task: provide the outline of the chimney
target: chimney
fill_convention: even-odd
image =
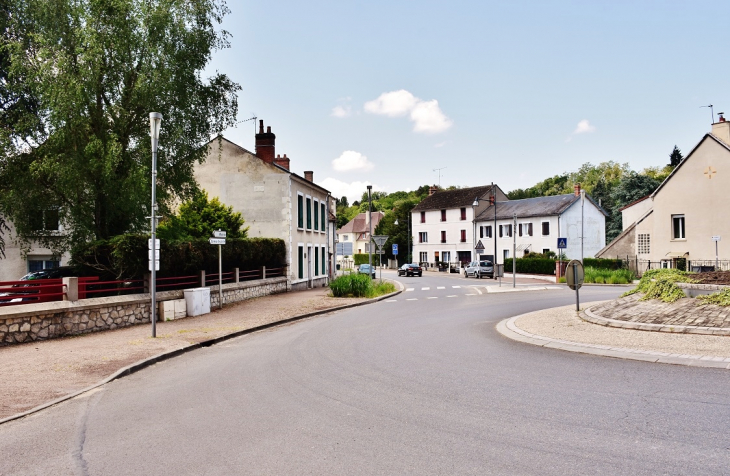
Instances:
[[[433,195],[435,193],[439,190],[437,186],[435,185],[430,187],[429,188],[429,196]]]
[[[581,183],[580,185],[579,183],[574,185],[574,192],[575,196],[580,196],[581,187]]]
[[[308,181],[313,182],[313,171],[305,171],[304,174],[305,179]]]
[[[730,147],[730,122],[727,122],[724,117],[724,113],[720,112],[719,114],[719,118],[717,123],[712,124],[712,135],[723,142]]]
[[[271,128],[269,125],[266,132],[264,132],[264,121],[260,119],[260,130],[255,136],[256,155],[265,162],[270,164],[274,163],[275,157],[275,134],[271,133]]]
[[[286,170],[290,170],[290,160],[285,153],[283,157],[282,156],[281,158],[279,154],[277,154],[275,159],[274,160],[274,164],[275,164],[286,169]]]

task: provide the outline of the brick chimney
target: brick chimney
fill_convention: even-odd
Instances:
[[[730,146],[730,122],[727,122],[723,114],[725,113],[719,113],[719,118],[717,123],[712,124],[712,134],[717,138],[726,144]]]
[[[574,185],[574,195],[576,196],[580,196],[581,187],[581,183],[580,185],[579,183]]]
[[[305,171],[304,174],[305,179],[308,181],[313,182],[313,171]]]
[[[259,133],[255,135],[255,139],[256,155],[265,162],[270,164],[274,163],[275,157],[275,134],[271,133],[271,128],[269,125],[264,133],[264,121],[260,119],[260,128]]]
[[[275,159],[274,160],[274,164],[275,164],[286,169],[286,170],[290,170],[290,160],[285,153],[283,157],[282,156],[281,158],[279,154],[277,154]]]
[[[429,188],[429,196],[433,195],[435,193],[439,190],[437,186],[435,185],[430,187]]]

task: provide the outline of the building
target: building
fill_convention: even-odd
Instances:
[[[370,234],[370,223],[372,220],[372,229],[373,233],[385,214],[380,211],[360,213],[341,228],[336,231],[338,243],[352,243],[353,254],[364,254],[370,252],[371,235]],[[377,248],[374,244],[373,253],[377,252]],[[337,259],[341,260],[345,257],[342,256]]]
[[[498,201],[505,201],[509,200],[497,185],[484,186],[451,190],[440,190],[435,186],[430,188],[429,195],[411,210],[413,257],[420,263],[433,266],[440,262],[453,263],[468,263],[476,258],[474,234],[474,217],[489,207],[490,197],[495,193]],[[476,199],[478,203],[477,207],[472,206]]]
[[[260,129],[256,136],[256,154],[220,136],[209,143],[207,156],[204,162],[195,166],[194,175],[201,188],[207,191],[210,197],[218,197],[221,202],[242,214],[249,228],[248,237],[281,238],[286,245],[289,276],[294,289],[326,285],[334,263],[334,244],[333,221],[335,210],[334,199],[328,191],[314,182],[312,171],[305,171],[303,177],[290,171],[290,157],[275,155],[275,135],[268,126],[264,133],[264,122],[260,120]]]
[[[476,218],[477,238],[485,249],[479,258],[492,259],[496,239],[497,263],[502,265],[505,259],[516,256],[518,258],[529,252],[541,253],[552,252],[559,255],[558,238],[567,238],[567,246],[563,251],[568,259],[581,259],[585,257],[592,257],[605,246],[605,219],[608,214],[588,196],[583,200],[581,196],[580,185],[576,185],[574,194],[568,194],[498,202],[479,213]]]
[[[18,241],[15,227],[11,222],[6,222],[9,229],[2,231],[5,243],[5,258],[0,259],[0,281],[15,281],[30,272],[67,265],[70,259],[70,253],[65,253],[60,256],[54,256],[52,250],[32,242],[27,250]],[[42,214],[43,220],[39,222],[38,226],[45,233],[56,233],[60,236],[63,232],[63,226],[59,223],[58,212],[54,210],[49,210]]]
[[[730,253],[727,246],[722,246],[722,239],[730,240],[730,210],[727,206],[730,187],[730,125],[721,114],[719,120],[711,129],[654,192],[647,198],[629,205],[622,210],[623,232],[599,253],[599,257],[627,259],[636,263],[639,271],[650,268],[685,268],[690,260],[690,266],[718,266],[723,269],[728,269],[730,262]]]

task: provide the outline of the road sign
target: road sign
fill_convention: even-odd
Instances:
[[[571,260],[567,265],[565,273],[566,282],[570,288],[574,290],[579,289],[582,285],[584,281],[584,269],[582,263],[578,260]]]
[[[353,242],[340,242],[336,244],[336,255],[341,256],[349,256],[353,255]]]
[[[159,259],[154,261],[155,265],[155,271],[159,271],[160,269],[160,263]],[[153,261],[151,259],[148,264],[148,268],[151,272],[152,270],[152,265]]]
[[[148,250],[148,259],[152,260],[152,259],[155,259],[159,261],[160,257],[160,250],[158,249],[156,250]],[[154,254],[154,258],[153,257],[153,252]]]
[[[226,238],[226,231],[225,231],[218,230],[213,232],[213,236],[216,238]]]
[[[719,235],[715,236],[712,236],[712,241],[716,242],[721,241],[721,236]]]
[[[479,240],[476,245],[475,249],[477,252],[484,251],[485,248],[481,241],[482,240]]]
[[[160,241],[159,239],[155,239],[155,249],[159,250],[160,248]],[[152,247],[152,240],[150,239],[148,239],[148,249],[150,250],[154,249]]]
[[[392,247],[392,254],[394,255],[398,255],[398,244],[393,244]]]
[[[388,238],[388,235],[373,235],[372,238],[373,240],[376,244],[378,248],[380,248],[384,245]]]
[[[226,244],[226,240],[223,238],[209,238],[209,243],[213,245],[222,245]]]
[[[558,238],[557,243],[557,248],[559,249],[563,249],[567,248],[567,238]]]

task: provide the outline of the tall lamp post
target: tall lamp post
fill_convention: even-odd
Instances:
[[[372,274],[372,244],[373,246],[372,237],[372,224],[371,201],[371,192],[372,186],[367,184],[368,198],[368,212],[369,234],[369,241],[368,245],[369,255],[369,269]]]
[[[156,196],[157,164],[157,154],[159,135],[161,123],[163,117],[161,113],[152,112],[149,114],[150,124],[152,159],[151,208],[151,245],[152,250],[150,260],[150,264],[151,278],[150,282],[152,337],[156,338],[156,272],[157,256],[158,250],[156,244],[156,209],[157,211]]]
[[[406,263],[411,263],[410,256],[410,222],[408,218],[407,221],[407,228],[408,232],[407,239],[407,245],[406,249],[407,253],[405,260]],[[399,221],[397,219],[394,221],[394,225],[398,226],[399,225]],[[410,211],[409,214],[410,216]]]

